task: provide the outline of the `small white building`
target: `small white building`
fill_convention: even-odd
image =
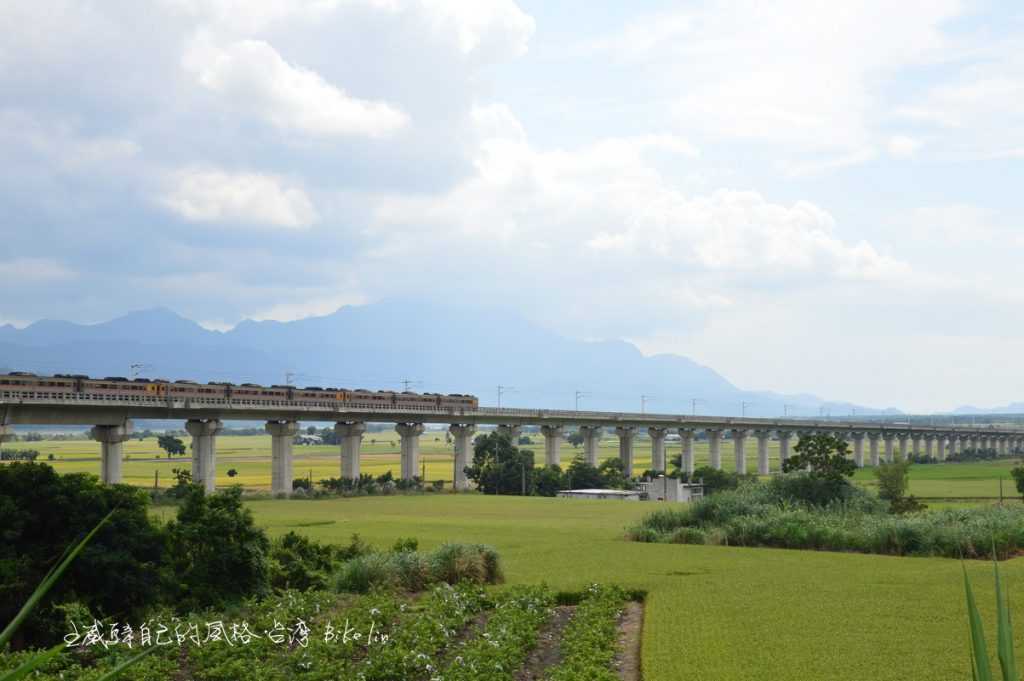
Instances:
[[[683,503],[693,501],[703,497],[703,485],[697,484],[683,483],[677,478],[672,478],[665,476],[660,476],[651,481],[638,483],[647,500],[677,502]]]
[[[294,439],[294,444],[305,445],[319,445],[323,443],[323,438],[317,435],[303,434],[297,434]]]
[[[591,489],[578,489],[576,490],[566,490],[558,492],[557,497],[583,499],[614,499],[626,501],[640,501],[640,492],[633,490]]]

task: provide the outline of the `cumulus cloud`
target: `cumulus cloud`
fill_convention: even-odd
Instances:
[[[190,221],[201,222],[223,222],[270,226],[296,229],[310,226],[320,218],[304,189],[280,177],[258,173],[229,173],[217,168],[191,167],[175,172],[170,180],[168,192],[159,199],[163,205]]]
[[[890,155],[896,158],[908,158],[914,156],[923,145],[923,141],[915,138],[903,135],[897,135],[890,137],[887,147]]]
[[[408,124],[408,116],[385,102],[358,99],[326,81],[316,72],[289,64],[269,43],[257,40],[243,40],[221,47],[210,44],[208,40],[197,40],[184,57],[184,66],[193,72],[202,86],[223,96],[232,108],[240,112],[255,112],[280,128],[315,135],[361,135],[379,137],[391,135]]]

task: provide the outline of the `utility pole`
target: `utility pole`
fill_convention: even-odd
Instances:
[[[152,368],[151,365],[142,363],[133,363],[129,365],[129,380],[134,380],[139,377],[140,373],[145,370]]]
[[[582,391],[576,390],[575,393],[575,411],[579,412],[579,403],[581,398],[589,396],[589,394]]]
[[[746,408],[750,406],[754,406],[754,403],[747,402],[745,401],[741,401],[741,417],[745,417],[746,415]]]
[[[787,404],[783,404],[783,416],[784,418],[788,417],[790,408],[794,407],[794,405]]]
[[[500,410],[501,406],[501,399],[503,394],[507,392],[511,392],[515,390],[515,388],[511,386],[497,385],[497,406]]]
[[[294,384],[294,380],[297,374],[293,372],[285,372],[285,384],[290,386]]]
[[[422,381],[410,379],[402,379],[400,382],[402,383],[404,392],[409,392],[411,386],[420,384]]]
[[[698,402],[704,402],[699,398],[691,398],[691,415],[696,416],[696,409]]]
[[[646,401],[653,399],[652,396],[645,395],[641,395],[641,414],[645,413]]]

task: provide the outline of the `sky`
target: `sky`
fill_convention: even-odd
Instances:
[[[93,323],[159,304],[212,328],[227,329],[245,318],[290,320],[393,297],[500,306],[572,338],[632,340],[646,353],[672,352],[708,365],[743,389],[800,392],[921,412],[1021,401],[1024,280],[1019,275],[1024,249],[1024,7],[1018,2],[922,0],[823,3],[816,0],[601,3],[489,0],[0,0],[0,322],[21,326],[46,317]]]

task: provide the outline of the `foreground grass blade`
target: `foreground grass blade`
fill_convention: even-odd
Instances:
[[[1003,594],[998,564],[994,558],[995,586],[995,593],[997,604],[998,642],[998,655],[1003,681],[1019,681],[1020,677],[1017,672],[1013,644],[1012,628],[1007,598]]]
[[[962,565],[964,577],[971,643],[972,671],[974,681],[993,681],[989,664],[985,639],[981,620],[966,571],[966,566]]]
[[[34,670],[48,662],[63,650],[66,645],[62,642],[43,652],[39,653],[28,659],[20,666],[0,676],[0,681],[16,681],[25,678]]]
[[[88,543],[92,538],[112,517],[115,510],[111,510],[70,552],[66,552],[63,558],[55,568],[51,570],[34,591],[15,617],[0,634],[0,648],[4,647],[12,637],[14,633],[24,620],[39,603],[60,577],[74,559]]]
[[[122,671],[156,650],[156,646],[152,646],[144,650],[138,654],[120,663],[111,670],[100,677],[95,681],[109,681],[119,676]]]

